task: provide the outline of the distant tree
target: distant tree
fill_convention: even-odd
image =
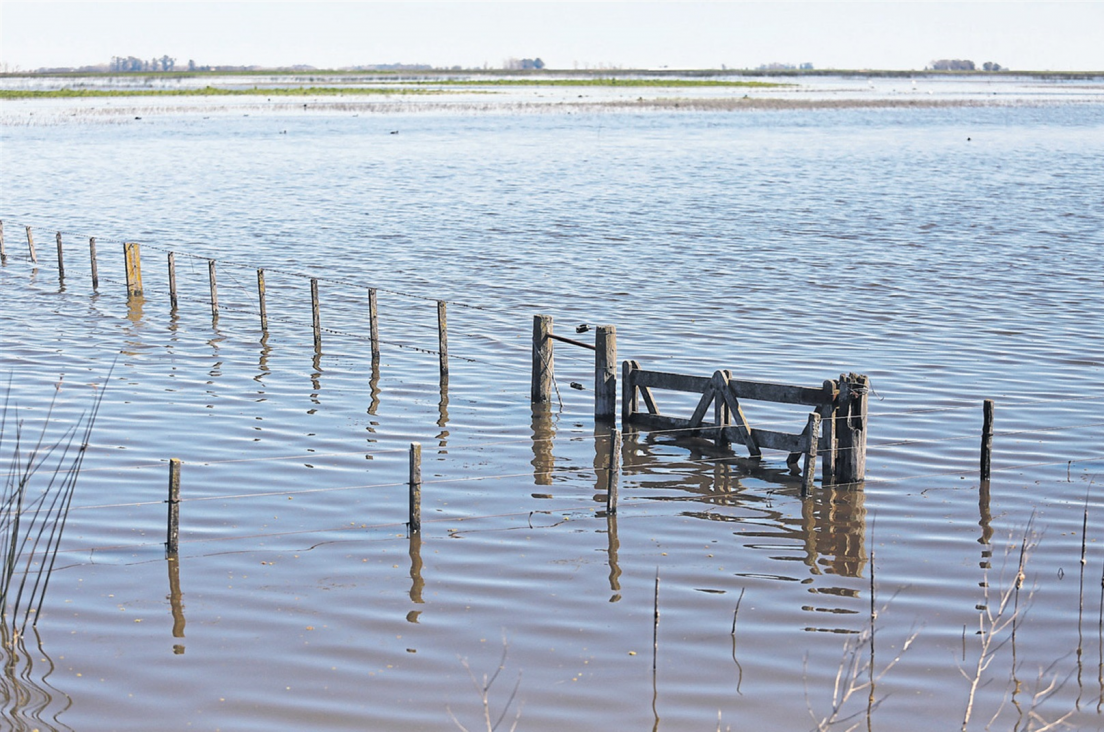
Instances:
[[[188,64],[188,71],[192,72],[196,71],[196,65],[194,61],[195,60],[189,59]]]
[[[175,58],[172,58],[165,54],[161,59],[161,66],[163,71],[173,71],[175,64]]]
[[[984,71],[989,71],[994,72],[1003,70],[1000,64],[993,62],[985,62],[982,67]]]
[[[975,71],[975,66],[974,62],[970,60],[954,59],[943,59],[932,62],[931,67],[934,70],[949,71]]]

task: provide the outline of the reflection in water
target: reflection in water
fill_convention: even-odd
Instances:
[[[180,562],[177,556],[167,558],[169,585],[170,592],[168,598],[170,602],[173,621],[172,637],[183,639],[186,622],[183,610],[182,593],[180,587]],[[185,652],[184,644],[173,644],[173,653],[179,655]]]
[[[269,337],[267,331],[260,337],[260,344],[261,348],[259,352],[258,367],[258,373],[253,379],[263,385],[263,379],[272,373],[268,365],[268,361],[271,354],[271,348],[268,344]]]
[[[127,344],[122,352],[126,355],[134,355],[142,348],[143,344],[137,337],[138,329],[143,325],[145,297],[141,296],[130,296],[127,300],[127,319],[133,326],[129,331]]]
[[[424,588],[424,581],[422,577],[423,562],[421,556],[421,532],[411,532],[408,537],[409,545],[411,587],[409,595],[412,602],[419,605],[424,604],[423,594]],[[421,610],[411,610],[406,617],[409,622],[417,623]]]
[[[532,408],[532,420],[531,424],[534,456],[531,462],[534,470],[534,484],[545,486],[552,484],[552,473],[554,466],[554,460],[552,446],[556,431],[550,404],[534,404]]]
[[[43,648],[37,629],[32,626],[35,649],[33,653],[26,648],[27,635],[13,635],[10,628],[0,623],[0,661],[3,665],[3,672],[0,676],[0,719],[6,728],[20,730],[52,729],[61,732],[72,732],[72,728],[60,721],[59,717],[72,706],[71,698],[51,685],[49,679],[55,670],[53,662]]]
[[[321,388],[320,384],[320,380],[322,373],[321,361],[322,355],[321,348],[315,347],[312,363],[312,367],[311,382],[313,391],[310,396],[311,403],[320,405],[319,394]],[[308,413],[314,413],[316,410],[311,409]]]
[[[825,572],[848,577],[861,577],[866,563],[865,540],[865,511],[863,483],[857,483],[846,487],[826,486],[813,490],[801,506],[805,530],[806,564],[818,574],[823,566]]]
[[[612,594],[609,602],[616,602],[621,599],[619,579],[621,575],[621,571],[618,561],[619,541],[617,531],[617,513],[606,513],[608,547],[607,545],[608,564],[610,569],[609,582]]]
[[[375,416],[379,407],[379,399],[380,391],[379,387],[380,375],[380,360],[378,356],[373,356],[371,367],[371,377],[369,383],[371,401],[367,413],[372,416]]]
[[[438,406],[439,412],[439,418],[436,425],[442,429],[436,437],[439,441],[439,454],[446,454],[447,440],[450,432],[446,429],[449,417],[448,410],[449,401],[448,390],[448,373],[441,373],[440,380],[440,398]]]

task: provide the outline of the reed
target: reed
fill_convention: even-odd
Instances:
[[[493,722],[491,708],[490,693],[500,673],[504,670],[508,653],[508,644],[504,633],[502,655],[495,671],[489,676],[484,674],[481,680],[477,679],[466,658],[460,660],[471,679],[481,703],[483,721],[487,732],[495,732],[502,723],[514,702],[521,682],[521,673],[519,672],[517,681],[501,711],[497,718]],[[510,727],[510,732],[514,732],[520,720],[522,705],[518,705],[516,714]],[[450,716],[459,729],[465,732],[470,732],[457,718],[450,708],[446,707]]]
[[[66,524],[76,484],[89,442],[92,428],[105,391],[101,389],[90,410],[54,438],[51,422],[61,385],[60,381],[37,435],[27,440],[27,428],[11,399],[12,387],[10,377],[0,418],[0,455],[6,456],[8,469],[0,497],[0,615],[11,639],[16,639],[25,633],[27,624],[36,625],[42,609]]]

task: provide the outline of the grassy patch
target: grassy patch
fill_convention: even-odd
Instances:
[[[105,89],[65,88],[54,90],[0,90],[0,99],[98,98],[127,97],[195,97],[218,96],[256,96],[275,97],[337,96],[440,94],[441,90],[413,88],[374,88],[308,87],[292,87],[227,89],[207,86],[202,88],[176,89]]]

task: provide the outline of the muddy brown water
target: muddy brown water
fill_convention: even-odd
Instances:
[[[50,429],[63,430],[107,388],[39,623],[7,652],[4,716],[15,728],[74,730],[484,729],[483,680],[492,724],[520,729],[812,729],[839,705],[837,730],[960,728],[980,656],[991,638],[968,728],[1033,729],[1063,717],[1076,729],[1104,729],[1104,626],[1101,622],[1104,327],[1104,104],[1057,97],[999,106],[745,111],[354,112],[164,109],[107,125],[85,102],[23,107],[4,102],[2,215],[8,261],[0,270],[0,361],[18,418],[37,426],[57,393]],[[620,355],[652,368],[706,376],[723,367],[753,379],[814,386],[852,370],[872,377],[867,481],[854,489],[818,485],[804,501],[781,453],[759,463],[669,434],[626,434],[618,515],[605,515],[603,472],[609,427],[593,423],[590,352],[556,346],[558,397],[548,412],[529,405],[530,331],[534,313],[551,314],[564,335],[580,324],[616,324]],[[168,458],[183,459],[180,555],[164,559]],[[423,532],[406,536],[407,447],[423,444]],[[994,476],[986,490],[977,479],[982,399],[997,401]],[[142,241],[145,296],[125,298],[121,241]],[[450,376],[443,386],[437,369],[434,299],[449,300]],[[745,405],[750,423],[799,431],[802,411]],[[383,358],[373,370],[367,333],[367,287],[378,287]],[[323,349],[313,351],[307,278],[321,277]],[[269,332],[261,336],[255,302],[255,267],[267,267]],[[998,617],[1001,595],[1014,586],[1023,537],[1031,544],[1022,588]],[[181,307],[170,312],[164,256],[176,251]],[[205,256],[218,260],[220,316],[210,316]],[[87,237],[97,236],[101,286],[90,288]],[[28,262],[23,225],[36,231],[39,265]],[[63,231],[66,277],[59,282],[53,239]],[[55,114],[49,125],[29,122],[31,107]],[[689,413],[694,404],[668,396],[669,409]],[[1088,507],[1086,562],[1081,564],[1082,520]]]

